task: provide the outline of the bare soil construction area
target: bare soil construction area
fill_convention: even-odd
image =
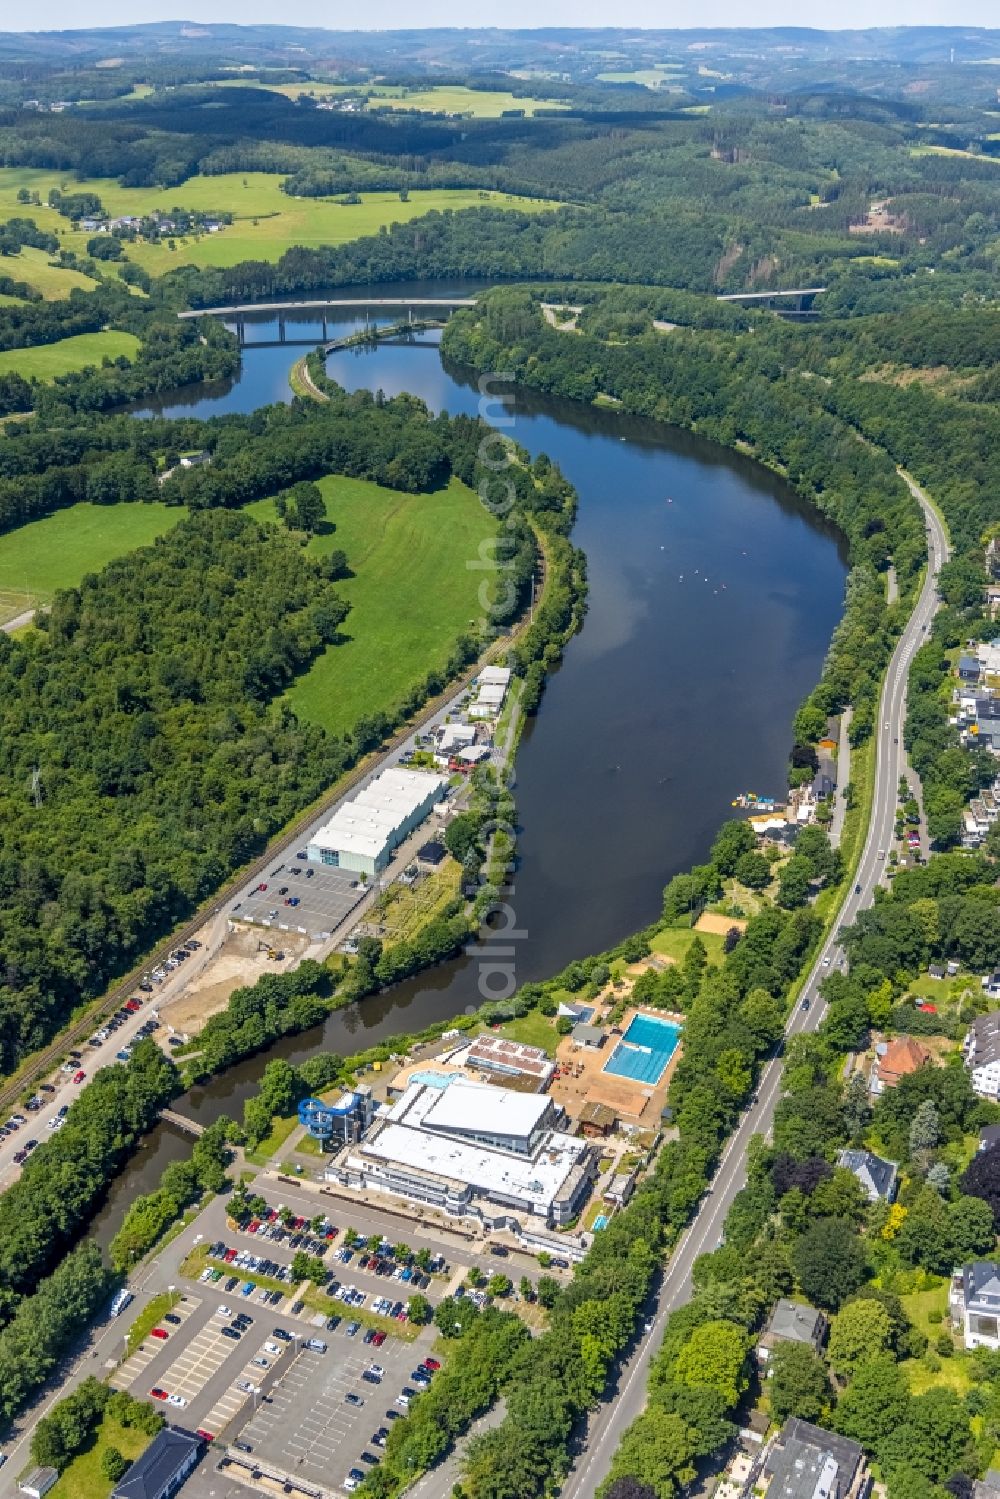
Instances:
[[[205,967],[177,997],[158,1007],[161,1017],[174,1031],[186,1034],[196,1032],[210,1016],[224,1009],[236,988],[252,985],[264,972],[285,971],[299,962],[309,944],[307,938],[282,932],[280,942],[272,938],[271,950],[285,954],[279,961],[268,957],[269,944],[259,929],[237,925],[232,927],[223,945]]]

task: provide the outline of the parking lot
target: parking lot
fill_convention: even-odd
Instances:
[[[261,1403],[238,1437],[262,1463],[324,1487],[346,1488],[345,1481],[351,1469],[363,1472],[380,1458],[380,1443],[372,1439],[382,1433],[386,1435],[394,1420],[405,1417],[405,1410],[397,1401],[405,1387],[413,1388],[410,1373],[425,1356],[412,1345],[389,1341],[378,1350],[348,1341],[340,1328],[337,1335],[322,1334],[330,1342],[325,1355],[304,1348],[272,1386],[268,1403]],[[375,1362],[383,1371],[380,1384],[367,1381],[362,1376]]]
[[[158,1387],[166,1390],[167,1394],[179,1397],[187,1406],[196,1400],[212,1378],[227,1360],[245,1346],[242,1342],[223,1338],[222,1331],[225,1324],[222,1319],[214,1318],[201,1328],[191,1341],[158,1378]]]
[[[310,863],[300,859],[295,862],[278,863],[258,885],[230,909],[235,918],[270,928],[274,932],[290,931],[321,939],[333,932],[365,895],[365,889],[352,872]]]

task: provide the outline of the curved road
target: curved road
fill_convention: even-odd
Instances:
[[[620,1367],[611,1398],[592,1415],[585,1436],[585,1444],[560,1492],[564,1499],[590,1499],[610,1469],[611,1459],[626,1428],[644,1410],[649,1366],[659,1348],[667,1315],[690,1298],[692,1264],[700,1254],[714,1250],[720,1240],[729,1206],[745,1182],[745,1157],[752,1134],[768,1135],[780,1093],[781,1059],[775,1057],[762,1069],[756,1094],[728,1143],[698,1213],[678,1243],[648,1311],[654,1327]],[[891,657],[880,702],[874,799],[868,834],[855,879],[803,988],[801,997],[811,1002],[807,1012],[797,1005],[786,1025],[785,1038],[817,1029],[826,1009],[817,991],[822,977],[843,959],[837,936],[841,924],[851,924],[859,910],[871,904],[876,886],[882,881],[894,830],[898,782],[907,765],[902,743],[908,671],[913,656],[925,636],[938,605],[937,576],[949,553],[947,533],[925,494],[902,469],[900,475],[920,505],[927,523],[929,566],[917,603]]]

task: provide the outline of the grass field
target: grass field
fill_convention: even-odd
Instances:
[[[77,182],[70,175],[28,168],[1,168],[0,173],[0,220],[29,213],[41,227],[57,233],[65,247],[84,254],[89,234],[70,228],[68,221],[46,207],[24,208],[15,197],[21,186],[37,191],[44,205],[50,189],[95,192],[111,215],[141,215],[178,208],[232,214],[235,221],[215,234],[176,238],[174,251],[165,243],[127,245],[126,256],[156,277],[181,265],[227,267],[249,258],[275,261],[292,245],[308,247],[343,243],[378,231],[382,225],[407,221],[432,210],[463,209],[488,203],[533,210],[557,205],[538,200],[474,190],[413,191],[405,203],[393,192],[363,193],[359,204],[346,206],[331,200],[292,198],[280,190],[281,174],[254,172],[192,177],[180,185],[167,188],[123,188],[110,178]],[[11,275],[22,257],[10,260]]]
[[[116,1448],[130,1463],[140,1456],[152,1439],[135,1428],[127,1428],[109,1417],[105,1417],[98,1428],[95,1442],[68,1465],[57,1482],[49,1492],[51,1499],[107,1499],[115,1485],[102,1474],[101,1465],[103,1454],[110,1447]]]
[[[17,372],[26,379],[35,378],[48,382],[59,375],[80,371],[90,366],[99,366],[105,356],[112,359],[124,355],[132,359],[140,341],[132,334],[115,330],[80,334],[49,344],[0,352],[0,375]]]
[[[476,597],[483,572],[469,569],[466,562],[477,558],[480,541],[495,532],[493,522],[472,491],[454,479],[448,488],[429,495],[406,495],[360,480],[334,476],[319,481],[335,531],[312,539],[308,547],[315,555],[342,548],[355,575],[336,586],[353,605],[343,627],[349,640],[326,651],[287,694],[295,713],[336,733],[345,732],[360,716],[393,706],[432,667],[444,666],[456,637],[482,614]],[[247,507],[258,519],[275,520],[274,502],[268,499]]]
[[[51,257],[48,252],[26,246],[18,255],[4,258],[0,270],[18,281],[26,282],[40,292],[44,300],[56,300],[67,297],[73,289],[91,290],[98,283],[76,271],[50,264]],[[42,210],[21,208],[23,214],[38,215]],[[6,204],[0,210],[0,218],[8,216]]]
[[[0,536],[0,624],[31,607],[47,602],[56,590],[76,585],[84,574],[101,569],[109,560],[139,546],[148,544],[183,519],[184,510],[156,503],[98,506],[82,502]]]
[[[653,953],[673,958],[678,963],[682,962],[695,937],[700,937],[705,947],[710,962],[720,962],[722,958],[724,938],[718,934],[704,931],[696,934],[692,928],[671,927],[658,932],[652,937],[650,945]]]
[[[401,85],[347,85],[310,80],[303,82],[283,84],[261,84],[249,79],[233,78],[216,85],[223,87],[250,87],[280,94],[293,100],[305,95],[319,99],[348,94],[368,93],[371,97],[368,107],[372,109],[395,108],[468,115],[480,118],[497,118],[505,111],[514,109],[523,110],[529,117],[539,109],[564,109],[569,106],[563,101],[538,97],[520,98],[507,91],[479,90],[461,86],[434,86],[423,89],[408,89]]]
[[[522,98],[505,91],[474,90],[463,86],[440,86],[421,90],[375,89],[376,97],[369,102],[369,109],[390,108],[472,115],[478,118],[497,118],[507,110],[523,110],[526,116],[531,116],[539,109],[565,110],[568,106],[564,101],[540,98]]]
[[[555,1021],[535,1010],[522,1017],[518,1017],[500,1026],[494,1033],[506,1039],[543,1049],[550,1057],[554,1057],[560,1037],[555,1030]]]

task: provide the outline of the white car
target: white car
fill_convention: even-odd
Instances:
[[[221,1305],[217,1308],[216,1315],[226,1319],[233,1317],[232,1309],[226,1305]]]
[[[177,1408],[184,1408],[187,1404],[187,1400],[183,1397],[177,1394],[171,1394],[166,1398],[169,1404]]]
[[[265,1351],[266,1352],[273,1355],[278,1355],[281,1351],[277,1343],[270,1341],[266,1341],[263,1346]]]

